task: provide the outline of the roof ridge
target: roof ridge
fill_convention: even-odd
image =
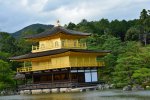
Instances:
[[[81,32],[74,30],[68,29],[61,26],[56,26],[58,27],[53,27],[53,28],[38,34],[30,35],[23,38],[29,39],[38,38],[44,38],[44,37],[52,35],[59,32],[63,32],[67,34],[74,35],[86,36],[90,36],[92,34],[88,33]]]

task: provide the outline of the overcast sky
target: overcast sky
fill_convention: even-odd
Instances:
[[[70,22],[77,23],[81,21],[82,19],[86,19],[89,21],[94,20],[92,21],[99,20],[102,18],[106,18],[110,20],[118,19],[121,20],[123,19],[130,20],[137,18],[138,18],[140,13],[142,9],[150,9],[150,0],[0,0],[0,31],[13,32],[17,31],[28,25],[33,24],[39,23],[44,24],[52,24],[54,25],[59,18],[61,25],[67,24]]]

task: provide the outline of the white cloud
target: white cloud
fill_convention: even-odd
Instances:
[[[72,22],[76,23],[80,22],[84,18],[91,21],[92,20],[99,20],[102,18],[108,18],[109,20],[118,19],[127,19],[127,20],[131,19],[138,18],[139,15],[141,10],[145,8],[146,9],[150,9],[150,5],[149,7],[150,1],[148,0],[99,0],[0,0],[0,27],[1,31],[5,31],[12,32],[16,31],[28,25],[35,23],[51,24],[55,24],[55,21],[59,18],[62,24],[67,24],[68,22]]]

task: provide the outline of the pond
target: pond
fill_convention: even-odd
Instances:
[[[150,100],[150,91],[130,91],[114,90],[107,90],[103,91],[91,91],[87,92],[73,93],[62,93],[52,94],[48,94],[32,95],[21,95],[5,96],[0,96],[0,100]]]

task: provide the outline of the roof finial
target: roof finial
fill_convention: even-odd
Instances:
[[[60,23],[60,22],[61,21],[57,20],[55,27],[61,26]]]

